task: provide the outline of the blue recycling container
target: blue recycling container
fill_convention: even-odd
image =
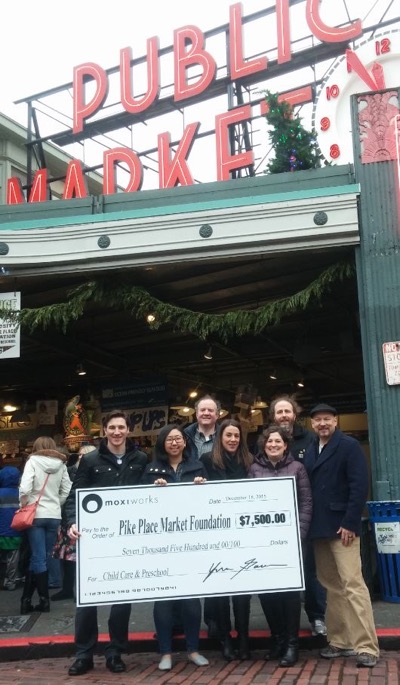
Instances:
[[[400,603],[400,501],[369,501],[367,504],[371,523],[373,524],[376,547],[378,575],[382,598],[385,602]]]

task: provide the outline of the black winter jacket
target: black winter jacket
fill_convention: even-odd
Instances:
[[[142,484],[154,484],[155,480],[160,478],[164,479],[169,483],[182,482],[187,483],[193,481],[195,477],[202,477],[207,478],[207,473],[202,463],[196,458],[189,457],[183,460],[179,481],[175,470],[168,464],[170,463],[160,460],[155,460],[148,464],[142,478]]]
[[[109,450],[104,439],[98,449],[84,455],[81,459],[69,494],[65,504],[65,514],[68,527],[76,521],[75,503],[76,499],[76,490],[84,488],[98,488],[139,485],[140,481],[147,462],[147,455],[143,452],[137,450],[131,440],[126,441],[126,453],[120,467],[115,462],[115,458]]]
[[[212,481],[217,480],[230,480],[243,479],[247,478],[247,471],[245,465],[236,461],[237,460],[226,453],[223,453],[223,463],[225,468],[223,469],[215,465],[212,460],[212,452],[209,452],[202,455],[200,461],[204,464],[207,474],[207,478]]]

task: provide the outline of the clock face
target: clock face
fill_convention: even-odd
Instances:
[[[350,96],[354,94],[400,87],[400,29],[396,29],[376,34],[371,38],[360,43],[350,52],[337,59],[324,80],[317,94],[312,116],[313,127],[317,133],[318,144],[323,157],[329,162],[335,164],[345,164],[353,161],[353,144],[351,126],[351,101]]]

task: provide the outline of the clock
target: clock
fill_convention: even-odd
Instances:
[[[313,110],[312,123],[317,135],[318,145],[323,156],[331,164],[345,164],[353,161],[353,146],[351,126],[351,101],[350,96],[354,94],[400,87],[400,29],[393,29],[385,32],[377,33],[367,40],[360,42],[352,49],[346,50],[345,54],[336,60],[323,82],[317,94]]]

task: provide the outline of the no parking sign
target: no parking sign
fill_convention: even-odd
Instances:
[[[400,384],[400,340],[395,342],[385,342],[382,346],[386,377],[387,385],[396,385]]]

